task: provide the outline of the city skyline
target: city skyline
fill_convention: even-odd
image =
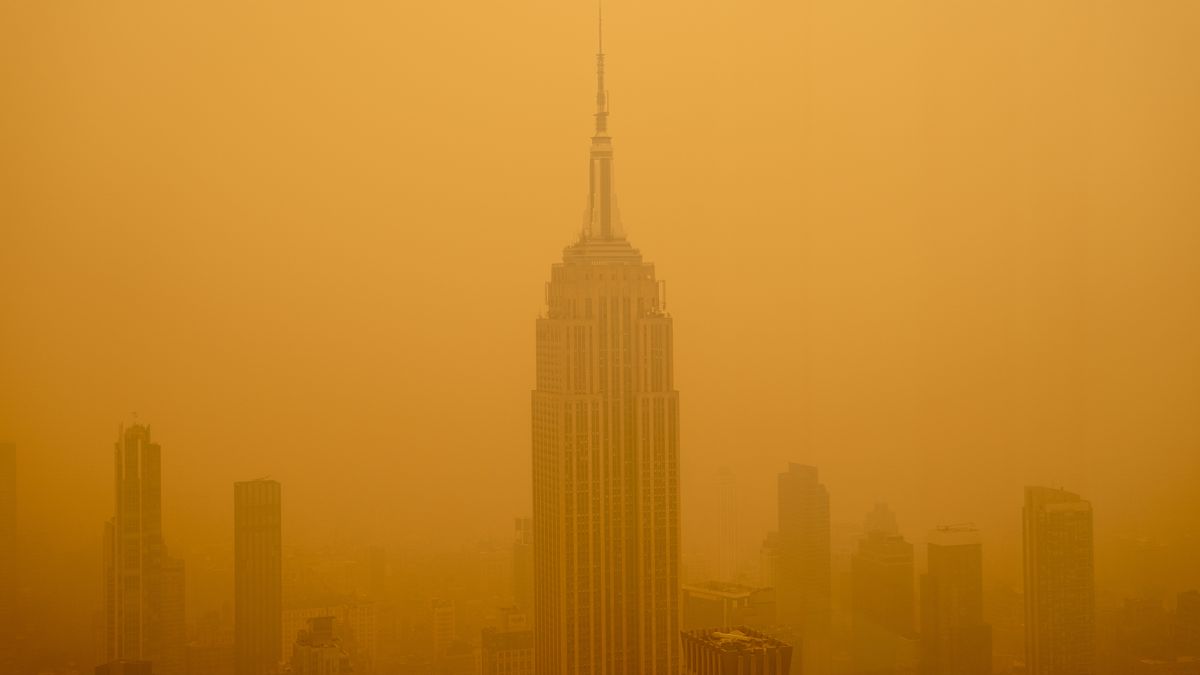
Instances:
[[[1200,99],[1189,83],[1199,9],[1067,2],[1054,8],[899,4],[874,12],[826,0],[765,7],[613,4],[597,62],[584,57],[596,37],[595,5],[427,6],[411,14],[372,0],[352,11],[302,2],[279,14],[260,8],[0,8],[0,45],[16,95],[0,137],[11,150],[0,206],[0,614],[0,661],[65,675],[103,663],[153,660],[156,675],[268,675],[298,652],[367,675],[463,672],[484,662],[525,669],[534,649],[566,671],[676,671],[685,624],[704,649],[740,649],[733,623],[786,643],[806,674],[977,666],[1050,675],[1067,666],[1104,675],[1190,657],[1195,644],[1200,456],[1200,349],[1197,127]],[[271,507],[276,529],[249,528],[242,490],[251,476],[289,492]],[[618,209],[608,113],[622,137]],[[962,529],[977,545],[935,544]],[[582,120],[594,115],[584,171]]]

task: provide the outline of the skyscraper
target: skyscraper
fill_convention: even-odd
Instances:
[[[547,312],[536,325],[536,389],[532,395],[535,585],[535,655],[537,672],[559,675],[677,675],[681,650],[678,626],[680,549],[678,393],[674,390],[672,320],[665,310],[662,283],[656,280],[654,269],[624,237],[613,192],[613,157],[604,84],[604,54],[598,53],[595,131],[591,140],[589,190],[585,220],[579,239],[564,250],[563,261],[554,265],[547,289]]]
[[[268,675],[277,671],[280,660],[282,609],[281,487],[278,481],[259,479],[234,483],[235,671],[236,675]]]
[[[851,559],[851,570],[853,621],[853,655],[857,673],[912,673],[917,661],[917,643],[914,631],[914,547],[899,534],[888,534],[876,528],[861,539]]]
[[[988,675],[991,671],[991,628],[983,622],[982,556],[979,532],[970,526],[941,527],[930,534],[927,549],[928,572],[921,578],[921,674],[926,675]]]
[[[8,443],[0,443],[0,672],[17,672],[17,648],[18,642],[16,618],[18,614],[17,602],[16,475],[15,445]]]
[[[830,504],[828,490],[819,482],[817,467],[791,463],[787,472],[779,474],[778,489],[779,528],[778,535],[778,557],[776,573],[778,623],[788,628],[798,641],[801,672],[807,675],[826,675],[831,669],[830,633],[832,606],[832,574]]]
[[[106,524],[104,572],[106,661],[139,660],[152,662],[156,675],[178,675],[185,661],[181,627],[183,623],[183,562],[168,558],[162,525],[161,447],[151,441],[149,426],[136,424],[120,429],[114,455],[116,508],[115,516]]]
[[[887,534],[878,530],[869,533],[861,540],[851,559],[853,596],[852,600],[856,623],[869,623],[898,635],[911,635],[913,631],[914,613],[914,546],[898,534]]]
[[[1063,490],[1041,487],[1026,487],[1025,492],[1024,521],[1024,557],[1026,656],[1029,675],[1086,675],[1093,672],[1095,616],[1093,556],[1093,522],[1091,504],[1077,495]]]

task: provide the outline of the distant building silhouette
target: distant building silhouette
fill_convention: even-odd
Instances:
[[[515,523],[515,537],[513,547],[513,595],[516,605],[532,619],[534,608],[534,570],[533,525],[532,518],[516,518]]]
[[[852,604],[857,619],[862,619],[899,635],[911,635],[914,630],[915,607],[914,602],[914,546],[898,534],[888,534],[875,530],[862,538],[851,559],[853,599]]]
[[[431,602],[432,632],[431,646],[433,659],[436,663],[445,658],[450,651],[451,645],[457,640],[457,621],[455,605],[452,600],[436,599]]]
[[[278,671],[281,660],[282,606],[281,486],[277,481],[261,479],[234,483],[234,605],[235,671],[237,675],[270,675]]]
[[[886,673],[911,672],[916,668],[917,644],[914,628],[914,564],[913,545],[898,534],[888,534],[886,529],[877,529],[868,532],[860,541],[851,559],[852,615],[854,658],[857,673]],[[894,530],[894,517],[890,522]]]
[[[15,445],[11,443],[0,443],[0,673],[18,672],[18,645],[19,641],[17,619],[19,615],[17,604],[17,552],[18,548],[16,536],[17,516],[16,489],[16,468]]]
[[[226,604],[221,610],[210,610],[196,619],[194,631],[187,647],[187,675],[234,675],[234,646],[232,608]]]
[[[388,562],[386,550],[380,546],[373,546],[368,550],[370,572],[369,593],[370,597],[377,602],[382,602],[387,598],[388,588]]]
[[[653,269],[623,235],[613,188],[612,146],[608,130],[603,53],[597,56],[598,80],[595,122],[589,165],[589,193],[583,230],[577,242],[564,249],[563,262],[554,265],[546,292],[547,312],[536,324],[536,388],[532,396],[536,671],[549,675],[676,675],[679,670],[680,503],[678,395],[674,387],[672,319],[665,311],[663,288]]]
[[[500,626],[484,628],[481,635],[481,665],[482,675],[534,675],[534,640],[531,625],[525,614],[515,607],[501,609]]]
[[[1028,486],[1025,490],[1024,519],[1024,557],[1026,660],[1029,675],[1079,675],[1093,672],[1095,657],[1095,601],[1093,559],[1093,521],[1091,504],[1077,495],[1063,490]]]
[[[683,674],[688,675],[789,675],[792,671],[793,648],[784,642],[745,627],[688,630],[682,633],[683,661]]]
[[[295,635],[309,628],[310,621],[324,617],[331,617],[340,649],[345,652],[355,672],[367,672],[374,667],[378,657],[379,615],[379,603],[348,597],[314,605],[285,607],[282,613],[282,634],[288,645],[284,651],[285,655],[291,653]]]
[[[895,513],[884,503],[877,503],[874,507],[872,511],[868,513],[864,521],[864,533],[868,535],[872,533],[877,532],[889,535],[895,535],[899,534],[899,530]]]
[[[772,531],[767,533],[760,547],[759,560],[759,586],[773,588],[777,587],[779,552],[779,536],[777,531]]]
[[[169,556],[164,558],[161,570],[162,606],[161,621],[161,634],[164,647],[160,661],[155,663],[155,672],[160,675],[183,675],[186,671],[187,661],[186,657],[187,639],[185,567],[183,560]]]
[[[336,619],[331,616],[309,618],[306,628],[299,632],[294,643],[290,663],[290,675],[343,675],[353,672],[350,658],[336,632],[335,624]]]
[[[1176,648],[1179,653],[1188,654],[1200,658],[1200,591],[1192,590],[1177,594],[1176,603],[1176,621],[1175,634]]]
[[[921,577],[921,675],[988,675],[992,672],[991,628],[983,622],[982,554],[979,532],[970,526],[941,527],[930,534],[927,549],[928,572]]]
[[[775,590],[770,588],[758,588],[723,582],[710,582],[683,586],[682,591],[683,602],[682,625],[683,630],[692,630],[717,626],[727,626],[744,625],[753,628],[766,628],[774,625],[776,611]]]
[[[806,675],[827,675],[831,669],[832,654],[831,647],[832,582],[830,503],[828,490],[818,481],[818,468],[793,463],[778,479],[779,549],[776,575],[778,622],[799,640],[795,644],[799,651],[800,672]]]
[[[169,558],[163,535],[162,518],[161,447],[151,441],[149,426],[135,424],[120,430],[114,453],[116,513],[106,524],[104,546],[104,624],[103,637],[108,662],[129,661],[148,661],[154,664],[155,675],[182,675],[185,665],[184,570],[182,561]]]

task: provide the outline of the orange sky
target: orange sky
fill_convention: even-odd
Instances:
[[[533,2],[4,3],[0,17],[0,435],[18,443],[23,534],[46,556],[91,556],[112,503],[111,452],[118,424],[136,410],[164,446],[166,533],[177,551],[229,545],[233,481],[267,475],[284,482],[287,539],[448,545],[507,531],[510,517],[529,512],[529,391],[533,385],[533,330],[550,267],[581,224],[593,99],[594,6],[586,2]],[[1099,536],[1169,536],[1194,525],[1200,503],[1200,113],[1200,5],[1187,0],[1062,2],[613,0],[605,12],[618,192],[627,233],[668,282],[682,410],[686,549],[703,549],[718,467],[731,465],[742,487],[747,549],[773,524],[774,475],[790,460],[818,464],[833,495],[834,521],[858,523],[874,500],[890,501],[911,538],[942,522],[979,522],[992,552],[1016,550],[1022,484],[1062,484],[1094,500]],[[987,562],[999,575],[1014,576],[1017,558],[997,553]]]

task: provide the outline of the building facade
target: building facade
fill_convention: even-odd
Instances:
[[[581,235],[553,267],[546,291],[547,310],[536,326],[536,389],[532,395],[535,585],[535,655],[537,672],[559,675],[676,675],[679,670],[679,586],[680,550],[678,393],[674,389],[672,320],[665,311],[663,284],[655,279],[655,270],[627,240],[621,227],[613,189],[613,158],[604,85],[604,55],[597,56],[598,76],[594,135],[591,143],[588,203]]]
[[[915,632],[914,575],[914,546],[898,534],[889,534],[883,529],[871,529],[858,543],[858,547],[851,556],[851,594],[854,662],[857,673],[912,673],[916,670],[918,645]]]
[[[169,557],[163,534],[162,513],[161,447],[151,441],[149,426],[135,424],[119,430],[114,456],[116,508],[114,517],[106,523],[104,542],[104,626],[102,631],[104,662],[149,661],[157,675],[182,675],[186,661],[184,629],[184,571],[183,562]]]
[[[512,573],[513,577],[513,597],[516,604],[521,610],[532,616],[534,603],[534,578],[533,526],[531,518],[516,518],[515,523],[515,535],[513,547]]]
[[[281,486],[277,481],[261,479],[234,483],[234,651],[235,671],[237,675],[270,675],[278,671],[281,659],[282,621],[282,553],[281,524]]]
[[[1095,652],[1095,603],[1093,553],[1093,522],[1091,504],[1077,495],[1063,490],[1041,487],[1027,487],[1025,491],[1024,518],[1024,561],[1026,660],[1029,675],[1088,675],[1094,672]]]
[[[880,531],[872,531],[860,540],[858,548],[851,557],[852,590],[852,602],[855,622],[867,622],[899,635],[912,635],[914,628],[915,609],[914,600],[914,547],[903,536],[886,534]]]
[[[926,675],[989,675],[992,671],[991,629],[983,620],[982,548],[978,531],[971,527],[958,526],[940,528],[930,533],[927,545],[927,572],[921,577],[921,674]]]
[[[778,547],[776,569],[777,608],[779,624],[787,629],[800,653],[801,671],[806,675],[828,675],[832,666],[831,627],[832,617],[832,552],[829,492],[819,481],[817,468],[793,463],[786,472],[778,476]]]

